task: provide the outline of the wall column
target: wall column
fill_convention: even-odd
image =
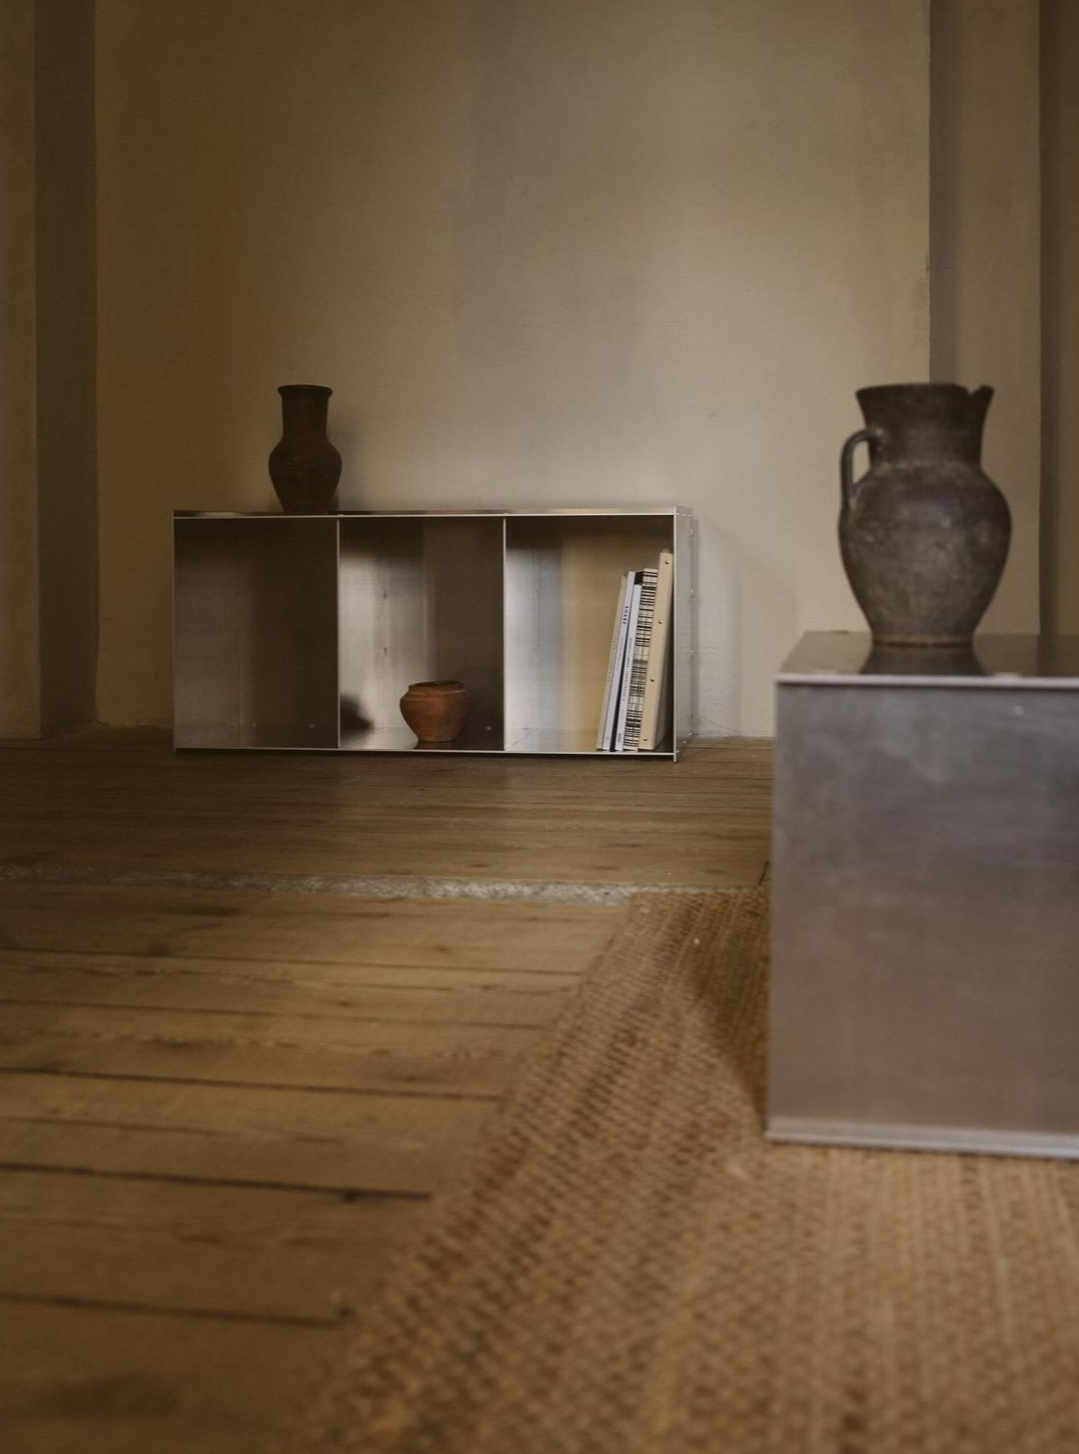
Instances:
[[[1042,263],[1043,390],[1042,597],[1045,630],[1079,635],[1079,406],[1079,281],[1075,265],[1079,252],[1079,34],[1079,8],[1070,0],[1044,0],[1042,45],[1043,205]]]
[[[1004,491],[1012,511],[1013,533],[1009,561],[1001,586],[983,624],[990,631],[1038,631],[1040,614],[1039,557],[1041,466],[1040,230],[1041,226],[1039,0],[931,0],[931,42],[930,351],[932,378],[975,386],[989,383],[997,391],[989,412],[983,457],[985,469]]]
[[[97,540],[94,402],[95,342],[93,0],[0,0],[0,473],[0,736],[35,736],[93,720],[97,626]]]
[[[0,0],[0,319],[0,736],[35,736],[40,727],[36,419],[34,41],[34,0]]]
[[[91,721],[95,718],[98,609],[95,381],[96,313],[94,0],[36,0],[36,292],[38,535],[40,591],[41,727],[43,734]]]

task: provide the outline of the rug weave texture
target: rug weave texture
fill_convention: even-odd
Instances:
[[[1060,1162],[766,1144],[762,1137],[767,900],[755,893],[651,896],[627,907],[622,929],[497,1118],[466,1178],[440,1199],[427,1234],[394,1275],[381,1306],[344,1348],[282,1447],[310,1454],[841,1454],[1071,1454],[1079,1449],[1079,1166]]]

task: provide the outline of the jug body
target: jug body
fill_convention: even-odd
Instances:
[[[982,429],[992,390],[984,387],[972,393],[957,384],[914,384],[873,387],[857,391],[866,426],[847,439],[841,457],[841,506],[839,536],[842,559],[852,590],[870,625],[874,642],[883,645],[963,646],[969,643],[997,588],[1006,562],[1012,526],[1006,498],[980,467]],[[869,446],[869,472],[854,480],[854,452],[862,442]]]

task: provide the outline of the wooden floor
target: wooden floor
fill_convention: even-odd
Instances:
[[[691,747],[680,763],[631,757],[565,758],[456,757],[421,754],[380,756],[172,753],[162,732],[80,734],[7,750],[3,764],[4,813],[0,831],[0,862],[69,867],[347,875],[381,874],[467,878],[735,886],[758,878],[765,863],[770,761],[767,744],[735,742]]]
[[[374,1286],[423,1217],[428,1197],[460,1167],[481,1127],[581,975],[606,944],[622,911],[616,885],[730,887],[760,882],[767,865],[770,747],[731,741],[692,748],[683,762],[175,755],[161,732],[96,732],[0,749],[0,1337],[0,1448],[9,1454],[251,1454],[262,1449],[345,1323],[365,1316]]]

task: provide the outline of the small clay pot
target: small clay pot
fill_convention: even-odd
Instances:
[[[421,745],[454,742],[464,729],[471,703],[470,694],[462,682],[454,680],[413,683],[400,701],[400,709],[407,724],[415,734]]]

